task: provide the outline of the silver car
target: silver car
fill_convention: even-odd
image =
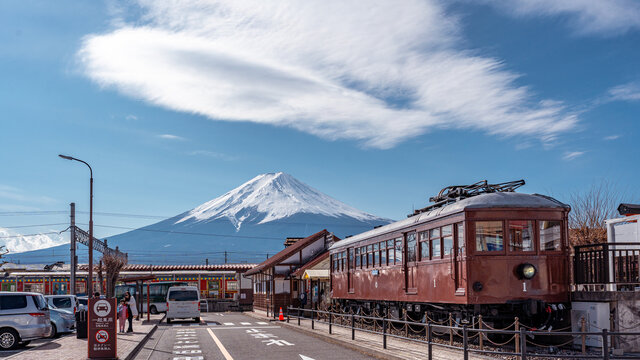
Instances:
[[[50,307],[52,306],[58,309],[62,309],[70,311],[74,314],[78,309],[79,305],[78,298],[74,295],[46,295],[45,298]]]
[[[72,332],[75,328],[75,317],[73,312],[65,309],[56,308],[55,305],[49,305],[50,311],[50,316],[52,329],[51,330],[50,337],[53,338],[57,336],[58,334]]]
[[[48,337],[51,331],[50,312],[44,297],[40,293],[24,292],[8,292],[2,291],[0,294],[0,350],[4,350],[13,349],[20,345],[27,345],[31,340],[35,339]]]

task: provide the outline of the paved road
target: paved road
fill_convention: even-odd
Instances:
[[[20,347],[14,350],[10,350],[0,351],[0,358],[3,358],[11,356],[16,354],[33,348],[49,342],[55,339],[38,339],[36,340],[32,340],[29,344],[29,345],[22,347]],[[60,337],[67,336],[76,336],[75,332],[72,333],[60,335]]]
[[[242,360],[246,359],[301,360],[348,359],[352,360],[371,359],[366,356],[354,351],[290,329],[278,326],[277,323],[271,323],[255,319],[239,313],[208,313],[203,315],[201,324],[176,321],[169,324],[163,322],[135,359],[140,360]]]

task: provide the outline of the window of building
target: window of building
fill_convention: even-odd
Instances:
[[[530,220],[511,220],[508,222],[509,242],[509,251],[514,252],[520,252],[535,251],[534,238],[534,222]]]
[[[503,251],[503,226],[502,221],[475,221],[476,245],[476,251]]]
[[[431,245],[431,253],[432,259],[437,259],[441,258],[441,248],[440,229],[437,228],[429,230],[430,241]]]
[[[562,221],[539,221],[540,241],[540,251],[557,251],[561,250],[562,228]]]
[[[395,263],[397,264],[401,264],[403,260],[403,253],[402,238],[396,238],[395,241]]]
[[[450,255],[453,248],[453,226],[451,225],[446,225],[448,226],[443,226],[441,229],[442,240],[443,252],[444,255]]]
[[[416,235],[415,233],[411,233],[406,235],[407,241],[407,262],[415,262],[416,260]]]
[[[461,222],[457,224],[456,223],[457,231],[457,235],[456,242],[457,240],[458,255],[462,257],[465,253],[465,231],[464,224],[465,223]]]

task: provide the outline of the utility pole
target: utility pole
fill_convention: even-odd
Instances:
[[[227,264],[227,251],[225,251],[224,254],[224,263]]]
[[[209,265],[209,260],[207,257],[205,260],[206,265]]]
[[[76,296],[76,272],[77,266],[76,245],[75,222],[75,203],[71,202],[70,205],[70,286],[69,293]]]

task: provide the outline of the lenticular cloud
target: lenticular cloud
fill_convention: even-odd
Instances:
[[[492,134],[533,136],[547,141],[574,127],[577,119],[557,101],[535,99],[527,88],[515,85],[516,74],[505,70],[499,60],[479,56],[459,47],[460,25],[434,1],[319,1],[154,1],[140,1],[141,15],[138,19],[114,21],[116,28],[106,33],[86,36],[79,52],[80,61],[87,76],[101,85],[165,108],[203,115],[213,120],[256,122],[291,127],[329,139],[355,139],[370,147],[387,148],[436,128],[454,128],[480,130]]]

